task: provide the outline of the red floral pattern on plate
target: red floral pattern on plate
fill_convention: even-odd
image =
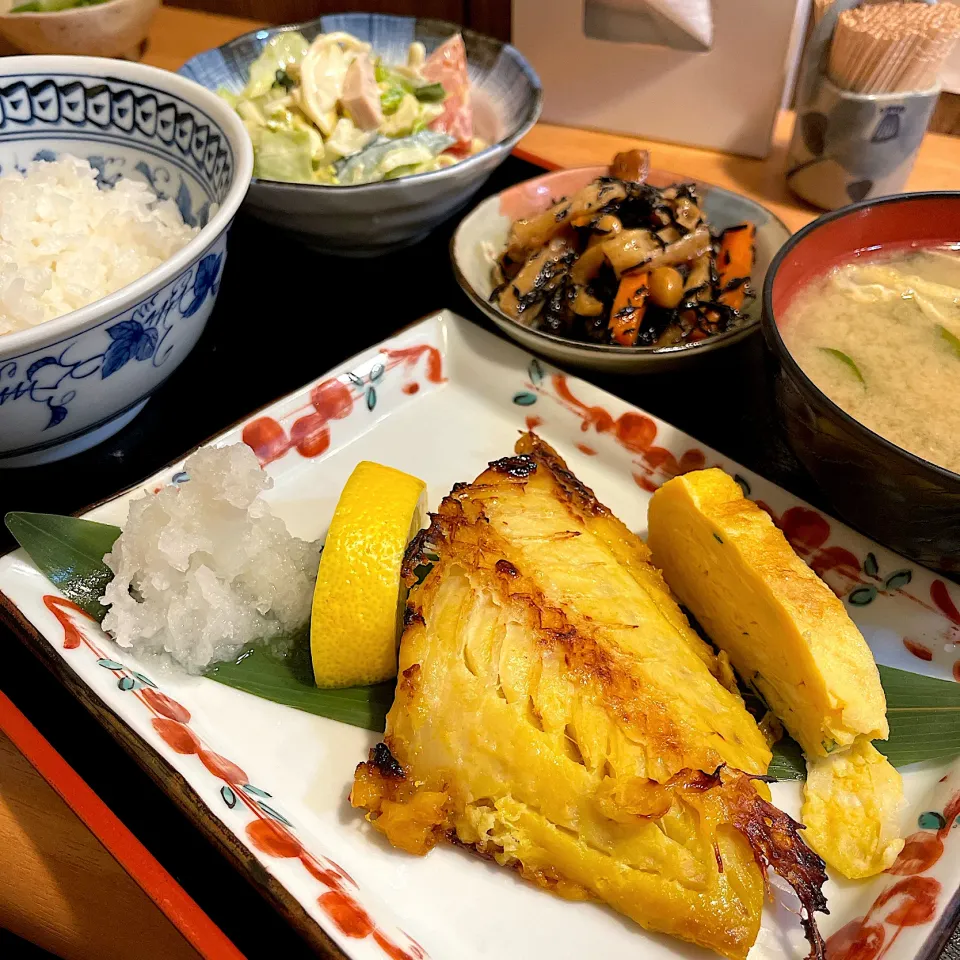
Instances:
[[[288,430],[279,420],[269,416],[256,417],[244,425],[241,439],[254,451],[263,466],[283,457],[292,450],[307,458],[317,457],[326,452],[331,442],[330,422],[348,418],[362,399],[367,411],[373,411],[377,404],[379,387],[388,371],[401,365],[408,378],[399,388],[406,396],[419,393],[420,384],[412,377],[420,361],[424,360],[424,373],[428,382],[436,384],[444,382],[442,355],[437,347],[430,344],[416,344],[409,347],[381,349],[383,359],[374,362],[367,373],[362,376],[352,372],[322,381],[311,390],[309,404],[291,411],[282,420],[293,420]]]
[[[615,418],[604,406],[585,404],[571,390],[566,374],[558,373],[547,375],[539,360],[533,359],[528,368],[530,390],[514,394],[514,402],[524,407],[536,403],[540,394],[550,395],[581,420],[581,430],[586,433],[592,429],[599,434],[610,434],[619,445],[636,456],[635,464],[639,472],[633,474],[635,480],[642,488],[651,492],[668,479],[705,466],[705,454],[697,448],[691,448],[677,458],[673,452],[663,447],[654,445],[658,430],[656,422],[650,417],[635,411],[627,411]],[[526,416],[527,428],[532,430],[544,422],[540,416]],[[594,455],[597,450],[586,444],[578,443],[576,447],[588,455]]]
[[[945,582],[941,580],[934,580],[930,588],[930,595],[932,601],[940,612],[955,625],[960,626],[960,612],[951,598],[948,592]]]
[[[408,935],[403,934],[408,944],[401,946],[393,942],[355,898],[357,884],[336,862],[310,853],[293,832],[293,825],[281,813],[265,802],[271,795],[249,783],[246,773],[236,764],[212,750],[189,725],[191,714],[186,708],[159,690],[148,677],[126,667],[101,649],[74,618],[81,617],[93,623],[97,622],[71,600],[46,594],[42,602],[59,621],[64,633],[63,648],[73,650],[83,647],[97,658],[97,663],[116,676],[120,690],[129,691],[152,715],[150,724],[171,750],[180,755],[196,755],[205,768],[223,784],[219,793],[228,808],[245,807],[255,818],[246,823],[245,832],[251,845],[262,854],[278,859],[298,859],[309,874],[328,889],[317,897],[317,902],[331,922],[343,935],[360,940],[370,936],[390,960],[428,960],[425,950]]]
[[[826,960],[882,960],[905,928],[928,924],[936,917],[938,899],[942,891],[942,885],[937,879],[925,875],[944,856],[944,842],[955,825],[960,809],[960,793],[955,793],[942,811],[921,813],[919,824],[928,827],[909,836],[895,863],[886,872],[903,878],[888,886],[878,894],[866,915],[847,923],[828,939],[826,947]]]

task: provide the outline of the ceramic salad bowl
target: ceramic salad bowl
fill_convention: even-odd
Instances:
[[[54,11],[12,13],[11,9],[22,4],[24,0],[0,0],[0,34],[26,54],[58,54],[137,58],[161,0],[110,0],[90,6],[80,6]]]
[[[490,299],[494,287],[493,260],[505,248],[512,221],[546,211],[558,198],[570,195],[608,171],[606,165],[552,171],[507,189],[477,205],[460,223],[451,243],[451,259],[458,282],[475,306],[493,321],[503,332],[526,348],[562,364],[614,373],[662,372],[743,339],[758,328],[760,311],[758,299],[748,307],[745,321],[733,329],[698,342],[661,347],[631,347],[583,342],[528,327],[507,316]],[[789,229],[769,211],[751,199],[716,186],[673,173],[651,170],[646,182],[661,188],[679,182],[694,182],[701,197],[703,209],[714,233],[748,220],[757,226],[756,257],[751,284],[758,293],[771,258],[790,235]]]
[[[122,176],[146,181],[160,197],[173,197],[186,223],[202,228],[192,240],[159,267],[111,295],[57,319],[0,337],[0,466],[32,465],[66,457],[109,437],[137,415],[151,393],[176,369],[198,340],[216,299],[226,254],[227,229],[246,192],[252,169],[252,149],[242,124],[225,103],[197,85],[168,72],[138,64],[94,57],[4,57],[0,65],[0,174],[67,153],[83,158],[98,170],[100,187],[109,188]]]
[[[535,123],[541,110],[541,88],[536,74],[516,48],[447,22],[433,19],[356,13],[320,17],[312,21],[256,31],[190,59],[179,72],[212,90],[223,88],[235,94],[244,88],[250,67],[269,38],[282,31],[297,30],[309,41],[321,33],[344,31],[372,45],[374,52],[388,63],[405,62],[410,42],[421,41],[429,53],[451,35],[462,32],[466,48],[477,134],[492,144],[486,149],[450,167],[393,180],[352,186],[333,186],[254,179],[244,208],[252,215],[290,232],[306,244],[324,252],[355,256],[372,256],[415,243],[464,205],[509,154],[517,142]]]

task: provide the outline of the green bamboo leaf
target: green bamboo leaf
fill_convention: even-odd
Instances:
[[[861,384],[866,385],[863,375],[856,363],[849,355],[835,348],[823,347],[819,347],[821,351],[834,357],[842,362],[849,367]]]
[[[957,357],[960,357],[960,339],[944,326],[938,325],[939,332],[941,337],[952,350]]]
[[[890,735],[888,740],[875,742],[876,748],[896,767],[929,760],[943,760],[960,755],[960,684],[880,665],[879,671],[886,698]],[[796,743],[787,736],[773,746],[773,758],[768,773],[780,779],[805,779],[805,771],[802,755]]]
[[[269,648],[257,646],[245,652],[236,662],[214,665],[207,675],[219,682],[269,700],[332,719],[379,732],[384,730],[386,714],[393,700],[394,683],[335,690],[322,690],[314,686],[307,631],[300,631],[290,655],[281,656]],[[99,621],[107,612],[98,601],[113,575],[102,559],[121,532],[118,527],[72,517],[20,512],[7,514],[5,520],[7,527],[41,572],[70,599]],[[143,682],[153,685],[146,677]]]
[[[385,727],[385,718],[393,700],[395,685],[393,681],[372,686],[337,689],[322,689],[315,686],[310,659],[308,632],[304,630],[295,638],[290,653],[283,655],[268,647],[259,646],[247,649],[235,662],[216,664],[205,675],[223,684],[283,705],[373,731],[382,732]]]
[[[896,767],[927,760],[943,759],[960,755],[960,683],[933,678],[881,665],[879,672],[886,696],[890,735],[886,742],[877,742],[876,746]]]
[[[783,780],[804,780],[806,775],[805,761],[799,746],[793,739],[786,735],[772,747],[773,758],[768,769],[768,775]]]
[[[103,562],[104,555],[109,552],[121,531],[118,527],[67,516],[22,512],[13,512],[6,515],[5,522],[8,529],[41,572],[67,596],[100,622],[107,610],[98,602],[113,574]]]

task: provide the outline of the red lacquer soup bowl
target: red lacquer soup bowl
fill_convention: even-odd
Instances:
[[[781,332],[792,301],[807,284],[843,262],[882,250],[960,243],[960,191],[897,195],[853,205],[821,217],[790,237],[773,260],[765,280],[762,301],[762,327],[767,343],[778,359],[777,398],[788,440],[796,455],[838,511],[849,522],[869,536],[926,565],[949,572],[960,571],[960,475],[911,454],[859,423],[821,392],[799,366],[784,344]],[[944,403],[956,403],[960,397],[944,397]]]

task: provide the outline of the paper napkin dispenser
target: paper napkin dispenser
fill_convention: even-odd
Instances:
[[[544,89],[543,121],[624,133],[761,157],[769,153],[776,116],[791,92],[811,0],[513,0],[513,41],[539,73]]]
[[[712,0],[585,0],[584,13],[584,32],[588,38],[623,43],[640,43],[696,52],[711,50],[713,38]]]

